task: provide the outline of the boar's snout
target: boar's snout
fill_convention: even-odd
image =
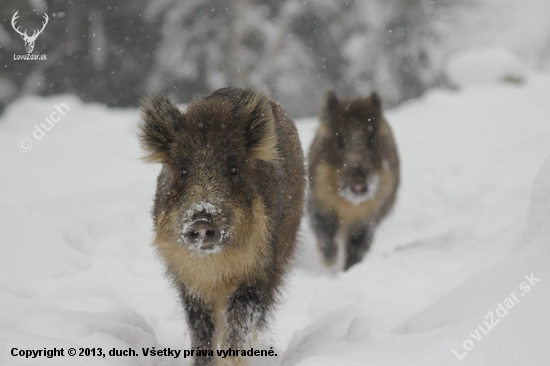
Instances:
[[[218,244],[221,239],[221,232],[219,228],[215,225],[207,221],[195,221],[187,230],[184,234],[186,240],[190,243],[199,243],[205,245],[209,245]]]
[[[367,193],[368,189],[367,183],[366,183],[365,179],[355,179],[351,182],[350,187],[350,189],[354,195],[363,195]]]

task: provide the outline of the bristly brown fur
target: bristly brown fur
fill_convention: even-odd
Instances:
[[[343,252],[345,270],[360,261],[369,248],[377,225],[388,214],[394,203],[399,182],[399,161],[394,139],[389,126],[383,116],[381,98],[374,92],[368,98],[341,99],[333,92],[328,92],[322,111],[321,122],[309,153],[309,174],[308,213],[318,240],[318,244],[327,265],[333,265],[337,259],[338,251]],[[370,187],[372,196],[356,201],[350,200],[354,195],[349,193],[352,185]],[[344,248],[338,249],[339,237],[344,243]],[[377,179],[377,185],[369,183],[369,179]]]
[[[143,100],[140,140],[149,161],[161,162],[163,167],[158,180],[153,212],[156,234],[154,244],[167,269],[168,274],[179,292],[191,332],[192,347],[204,349],[242,349],[250,346],[254,334],[265,328],[294,253],[302,211],[305,180],[302,150],[294,123],[281,107],[262,92],[246,89],[224,88],[189,104],[185,111],[181,111],[164,96],[151,96]],[[227,233],[220,245],[221,251],[207,254],[182,242],[181,237],[185,226],[196,215],[201,215]],[[197,357],[194,365],[219,365],[217,358]],[[226,362],[245,366],[246,360],[238,358]]]

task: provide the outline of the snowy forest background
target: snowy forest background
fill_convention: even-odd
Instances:
[[[0,5],[0,111],[11,101],[24,94],[48,95],[62,93],[76,94],[85,101],[94,101],[121,107],[136,106],[140,97],[148,92],[164,92],[181,104],[224,86],[262,86],[295,117],[316,115],[322,96],[329,88],[348,95],[365,94],[376,89],[383,97],[388,108],[418,96],[431,87],[453,87],[445,71],[446,60],[459,50],[497,44],[505,46],[534,68],[546,69],[550,62],[550,0],[362,0],[337,1],[327,0],[185,0],[99,0],[95,1],[77,0],[1,0]],[[34,54],[47,54],[47,61],[13,61],[13,54],[24,54],[23,42],[10,26],[11,17],[17,9],[20,14],[19,23],[25,28],[40,27],[42,12],[50,15],[50,22],[37,40]]]

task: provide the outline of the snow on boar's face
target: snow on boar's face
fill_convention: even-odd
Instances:
[[[190,104],[185,112],[181,111],[163,95],[152,95],[142,101],[142,115],[140,141],[147,154],[146,160],[164,164],[158,180],[157,192],[153,214],[157,227],[157,239],[184,247],[197,254],[213,254],[249,241],[253,235],[267,235],[269,225],[265,215],[263,201],[257,188],[257,178],[262,175],[262,164],[278,159],[274,117],[270,99],[262,93],[256,91],[225,88],[219,90],[211,95]]]
[[[338,176],[340,196],[352,202],[357,203],[374,198],[378,187],[378,181],[383,169],[383,158],[378,136],[379,128],[383,118],[380,98],[375,92],[369,98],[360,98],[353,100],[339,100],[335,92],[329,92],[323,114],[323,123],[320,130],[327,140],[327,162],[335,169]]]

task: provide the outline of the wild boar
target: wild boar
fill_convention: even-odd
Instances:
[[[320,125],[309,152],[309,184],[307,209],[312,227],[318,239],[317,243],[326,266],[334,266],[341,257],[345,271],[361,260],[370,247],[376,227],[392,208],[395,200],[400,178],[399,160],[395,142],[390,127],[383,116],[381,99],[375,92],[366,98],[348,99],[341,99],[333,92],[329,92],[324,105]]]
[[[185,111],[181,111],[164,95],[152,95],[142,101],[139,139],[149,161],[162,163],[152,213],[155,231],[154,246],[165,264],[168,275],[179,292],[190,330],[193,349],[207,350],[194,359],[194,365],[236,364],[245,365],[249,361],[240,357],[217,358],[216,349],[245,349],[251,346],[256,334],[266,327],[270,314],[277,301],[284,277],[293,258],[303,207],[306,176],[302,149],[294,122],[281,107],[262,92],[249,89],[222,88],[202,99],[190,103]]]

